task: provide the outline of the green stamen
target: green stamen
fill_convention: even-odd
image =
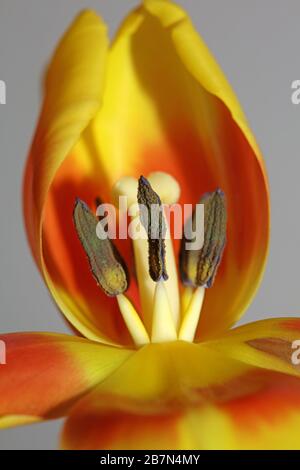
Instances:
[[[227,217],[224,193],[218,189],[215,192],[207,193],[202,197],[199,203],[204,205],[204,242],[202,248],[198,250],[186,250],[186,237],[182,241],[180,255],[180,268],[182,280],[186,285],[212,287],[217,271],[221,261],[226,241],[226,225]],[[192,228],[195,229],[195,211],[192,216],[187,222],[187,224],[192,224]]]
[[[97,236],[97,230],[101,229],[101,223],[86,204],[78,198],[73,213],[73,217],[77,233],[83,247],[88,258],[92,273],[98,284],[108,296],[116,296],[126,291],[128,287],[128,277],[125,264],[117,250],[110,239],[106,236],[101,239]]]
[[[149,273],[153,281],[157,282],[162,279],[166,280],[169,278],[166,269],[165,254],[165,240],[166,228],[161,201],[158,195],[152,188],[148,180],[142,176],[140,176],[138,184],[138,202],[140,206],[140,220],[146,231],[148,236]]]

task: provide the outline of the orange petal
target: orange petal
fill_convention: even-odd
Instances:
[[[65,415],[69,407],[93,387],[98,384],[115,370],[130,356],[131,352],[121,349],[105,346],[82,339],[64,335],[43,333],[1,334],[1,340],[6,347],[6,364],[0,365],[0,428],[19,424],[23,424],[45,419],[54,418]]]
[[[92,407],[85,412],[87,413],[74,416],[68,420],[64,428],[61,445],[63,449],[70,450],[93,450],[108,449],[112,450],[129,449],[135,450],[158,449],[173,449],[180,448],[177,443],[181,444],[181,435],[176,425],[177,415],[136,415],[129,412],[108,411],[101,414],[97,413]]]
[[[257,369],[230,382],[221,387],[216,387],[202,402],[187,406],[183,405],[174,410],[148,414],[147,410],[138,412],[127,403],[127,408],[102,409],[89,395],[75,407],[64,428],[62,439],[62,447],[66,449],[176,449],[180,450],[243,449],[300,449],[299,427],[300,423],[300,380],[283,374],[267,372]]]
[[[40,239],[40,229],[46,197],[54,177],[57,171],[87,125],[100,106],[102,95],[102,83],[107,46],[106,29],[100,18],[90,11],[86,11],[77,18],[63,37],[55,53],[47,72],[45,81],[44,100],[38,125],[27,164],[24,184],[25,212],[26,227],[33,252],[37,260],[41,266]]]
[[[225,357],[202,344],[198,345],[178,341],[173,343],[148,345],[133,354],[116,372],[75,405],[66,424],[63,436],[63,448],[131,448],[135,449],[142,448],[181,448],[181,431],[176,429],[176,420],[184,414],[186,407],[193,407],[214,399],[213,391],[216,387],[233,383],[236,378],[249,372],[253,368],[235,360]],[[236,385],[231,388],[231,394],[236,394]]]
[[[64,448],[87,449],[172,449],[260,449],[300,448],[300,439],[297,430],[300,424],[300,348],[298,343],[298,363],[293,363],[294,341],[300,340],[300,320],[284,318],[253,323],[228,332],[223,338],[198,345],[181,342],[147,346],[137,352],[118,370],[75,405],[65,426],[62,444]]]
[[[237,100],[222,72],[183,10],[171,2],[160,0],[149,0],[127,17],[110,50],[103,106],[89,127],[88,137],[83,136],[82,145],[92,150],[91,155],[98,155],[101,161],[101,171],[113,182],[123,174],[137,176],[155,171],[167,171],[178,179],[182,187],[181,203],[196,203],[202,193],[221,187],[226,193],[228,204],[228,241],[224,258],[213,289],[208,290],[200,321],[198,338],[207,339],[225,330],[240,317],[248,305],[257,288],[265,262],[269,233],[269,204],[266,177],[260,153]]]
[[[37,247],[38,259],[40,251],[38,227],[41,221],[41,207],[45,202],[43,232],[43,249],[42,266],[47,283],[58,304],[69,320],[78,330],[91,339],[129,344],[130,340],[113,300],[106,300],[95,285],[70,221],[74,197],[79,196],[90,205],[97,194],[107,201],[110,187],[122,175],[138,176],[157,170],[166,171],[177,177],[182,186],[182,202],[196,202],[202,192],[221,187],[227,195],[229,218],[228,242],[223,262],[213,289],[207,293],[200,322],[198,338],[209,338],[226,329],[241,316],[255,292],[264,266],[268,242],[269,218],[267,185],[261,156],[238,102],[219,68],[183,10],[172,3],[159,0],[148,0],[126,19],[109,51],[103,100],[103,105],[99,108],[100,86],[97,81],[103,74],[103,31],[94,16],[80,20],[79,25],[83,30],[79,35],[76,28],[69,42],[78,53],[70,56],[74,62],[69,70],[59,67],[59,73],[51,73],[42,118],[35,140],[25,182],[27,225],[32,244]],[[97,113],[88,125],[87,115],[76,103],[75,112],[70,113],[69,100],[57,108],[56,91],[66,89],[72,98],[78,98],[78,90],[93,91],[83,110],[90,110],[89,117]],[[64,142],[70,142],[68,122],[77,124],[72,128],[72,145],[76,142],[74,128],[78,142],[71,150]],[[49,191],[49,179],[43,177],[49,168],[53,180]],[[53,165],[54,155],[59,154],[60,167]],[[64,80],[57,83],[52,77],[64,75]],[[63,64],[66,53],[57,53]],[[93,27],[86,27],[86,22],[93,22]],[[46,197],[41,202],[41,193]],[[84,71],[83,78],[78,71]],[[87,76],[90,82],[85,86]]]
[[[94,202],[94,197],[98,195],[101,182],[93,165],[86,160],[84,152],[73,149],[79,138],[101,105],[102,97],[102,87],[108,43],[105,24],[94,12],[86,11],[77,18],[63,37],[55,53],[46,75],[44,101],[38,125],[27,164],[24,182],[24,209],[27,233],[35,259],[43,274],[47,284],[59,307],[73,326],[90,339],[111,343],[120,341],[120,331],[124,332],[123,337],[124,342],[131,342],[120,317],[116,315],[116,304],[111,300],[109,305],[106,298],[95,285],[73,227],[72,214],[75,198],[79,195],[89,203]],[[70,152],[74,155],[71,165],[64,163]]]

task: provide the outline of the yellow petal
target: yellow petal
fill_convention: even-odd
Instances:
[[[75,406],[65,425],[62,438],[62,447],[68,449],[184,449],[192,450],[229,449],[300,449],[300,439],[297,430],[300,423],[300,379],[280,373],[253,368],[233,379],[210,388],[195,389],[189,401],[173,401],[171,407],[163,407],[159,399],[156,404],[156,409],[149,408],[145,402],[144,407],[137,408],[131,400],[118,399],[109,395],[102,396],[93,391]]]
[[[84,272],[91,277],[88,267],[82,268],[72,261],[81,251],[75,240],[72,218],[72,210],[79,184],[92,191],[96,186],[95,180],[97,176],[93,168],[88,164],[88,175],[84,171],[87,167],[84,151],[74,150],[74,146],[101,105],[103,83],[108,43],[106,27],[100,18],[91,11],[84,11],[74,22],[64,36],[56,50],[46,75],[43,105],[27,165],[24,182],[24,210],[27,233],[33,253],[49,288],[59,307],[74,327],[89,338],[106,342],[119,341],[119,331],[123,325],[115,314],[105,311],[105,300],[99,303],[99,289],[92,287],[93,295],[85,289]],[[71,152],[75,154],[67,174],[62,170]],[[79,257],[79,264],[86,265],[84,257]],[[90,305],[85,302],[89,297]],[[66,225],[67,231],[63,232]]]
[[[183,408],[172,413],[149,414],[145,413],[138,414],[131,410],[123,411],[100,411],[95,406],[85,409],[86,413],[72,415],[67,421],[64,428],[61,445],[64,449],[83,450],[117,450],[121,449],[138,450],[247,450],[261,450],[300,449],[299,427],[300,423],[299,383],[285,382],[285,378],[278,376],[273,379],[284,384],[280,387],[272,387],[271,381],[260,391],[235,400],[226,405],[213,406],[207,405]]]
[[[75,78],[63,68],[58,70],[67,78],[54,85],[63,91],[67,86],[72,96],[84,88],[86,77],[92,82],[87,85],[94,91],[85,104],[91,112],[90,117],[98,111],[89,124],[85,107],[73,113],[64,101],[58,110],[56,103],[56,90],[50,93],[52,100],[46,98],[41,120],[33,146],[32,156],[28,164],[25,191],[28,233],[38,258],[43,248],[42,265],[47,283],[58,304],[72,324],[87,337],[108,342],[131,343],[125,325],[112,302],[107,303],[94,284],[70,222],[74,198],[78,195],[91,206],[97,194],[107,201],[110,187],[123,175],[138,176],[156,171],[164,171],[172,175],[180,182],[182,189],[181,202],[195,203],[201,193],[220,187],[225,191],[228,203],[228,243],[216,283],[206,296],[197,335],[198,339],[210,338],[224,331],[241,316],[255,292],[262,272],[267,252],[269,224],[269,205],[266,179],[261,157],[237,100],[223,74],[182,9],[171,2],[160,0],[149,0],[128,16],[121,28],[109,52],[103,98],[103,105],[99,108],[106,42],[102,25],[89,12],[78,24],[85,31],[81,34],[74,33],[70,42],[79,54],[74,54],[73,70],[84,71],[82,78],[79,72]],[[67,108],[69,116],[78,124],[77,143],[70,152],[64,143],[69,134],[64,131],[69,123],[62,116]],[[39,243],[39,226],[44,201],[43,247]],[[66,158],[60,167],[53,165],[54,153],[62,155],[61,148]],[[47,170],[54,177],[49,193],[49,177],[45,178]],[[59,74],[50,74],[50,86]],[[57,57],[64,58],[66,54],[57,52]],[[136,303],[136,295],[128,295]],[[92,27],[84,27],[91,20]]]
[[[300,342],[297,344],[300,338],[300,320],[296,318],[277,318],[259,321],[244,325],[227,332],[222,338],[208,343],[214,350],[245,363],[251,365],[271,370],[299,376],[300,372],[300,358],[297,365],[297,350],[300,350]]]
[[[154,449],[189,448],[190,443],[182,431],[177,429],[176,420],[184,416],[187,408],[211,401],[214,387],[229,385],[231,394],[236,394],[236,386],[230,386],[236,378],[251,371],[251,367],[226,358],[202,345],[197,345],[178,341],[173,343],[150,344],[141,349],[130,357],[116,372],[75,405],[63,431],[62,446],[67,449]]]
[[[300,364],[292,364],[293,342],[300,337],[300,321],[294,317],[253,323],[233,330],[220,339],[196,345],[178,341],[167,344],[153,344],[146,346],[133,355],[113,374],[98,386],[74,407],[64,429],[62,444],[64,448],[85,449],[245,449],[300,449],[300,439],[297,430],[300,424]]]
[[[180,406],[198,399],[202,392],[231,381],[254,368],[229,357],[222,358],[222,354],[202,344],[197,345],[179,341],[171,343],[152,343],[143,347],[134,354],[113,374],[96,388],[92,395],[93,399],[101,409],[107,407],[108,399],[100,398],[108,395],[111,408],[127,409],[128,406],[137,411],[157,412],[163,410]]]
[[[226,194],[228,205],[228,241],[223,261],[213,288],[207,292],[198,330],[198,338],[205,339],[210,338],[224,331],[240,317],[248,305],[256,290],[264,267],[269,237],[269,200],[265,173],[261,156],[237,99],[219,67],[184,11],[173,3],[160,0],[149,0],[126,18],[110,50],[103,106],[89,127],[88,141],[82,140],[82,145],[87,147],[93,142],[93,155],[100,156],[102,172],[110,179],[112,184],[122,176],[138,176],[156,171],[164,171],[175,177],[180,183],[182,190],[181,203],[196,203],[202,193],[221,187]]]

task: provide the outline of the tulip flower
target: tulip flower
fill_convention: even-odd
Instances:
[[[6,364],[0,365],[0,428],[66,417],[61,443],[64,449],[255,449],[300,448],[300,367],[292,362],[293,342],[300,337],[300,320],[295,318],[268,319],[232,328],[246,310],[259,285],[265,265],[269,238],[269,194],[263,159],[235,95],[219,67],[182,8],[167,0],[146,0],[127,16],[110,46],[105,25],[95,12],[85,11],[77,17],[58,45],[45,77],[43,105],[26,168],[24,187],[24,208],[27,234],[35,261],[56,304],[72,328],[74,334],[22,333],[0,335],[7,348]],[[132,202],[165,204],[202,202],[206,210],[204,244],[200,250],[188,253],[179,243],[164,235],[170,229],[160,222],[158,240],[104,240],[95,237],[95,198],[114,203],[119,195],[126,195]]]

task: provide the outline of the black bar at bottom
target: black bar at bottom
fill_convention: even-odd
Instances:
[[[29,464],[39,463],[43,469],[43,464],[52,467],[57,464],[88,466],[98,467],[109,465],[115,466],[116,465],[126,468],[135,468],[139,466],[160,465],[174,466],[179,465],[198,466],[207,463],[217,463],[222,465],[228,463],[232,464],[237,463],[244,466],[251,465],[258,463],[262,464],[272,462],[272,467],[276,466],[277,464],[286,468],[289,463],[300,463],[300,451],[171,451],[133,451],[121,450],[119,451],[2,451],[9,460],[10,465],[13,465],[15,461],[22,461],[22,465]]]

